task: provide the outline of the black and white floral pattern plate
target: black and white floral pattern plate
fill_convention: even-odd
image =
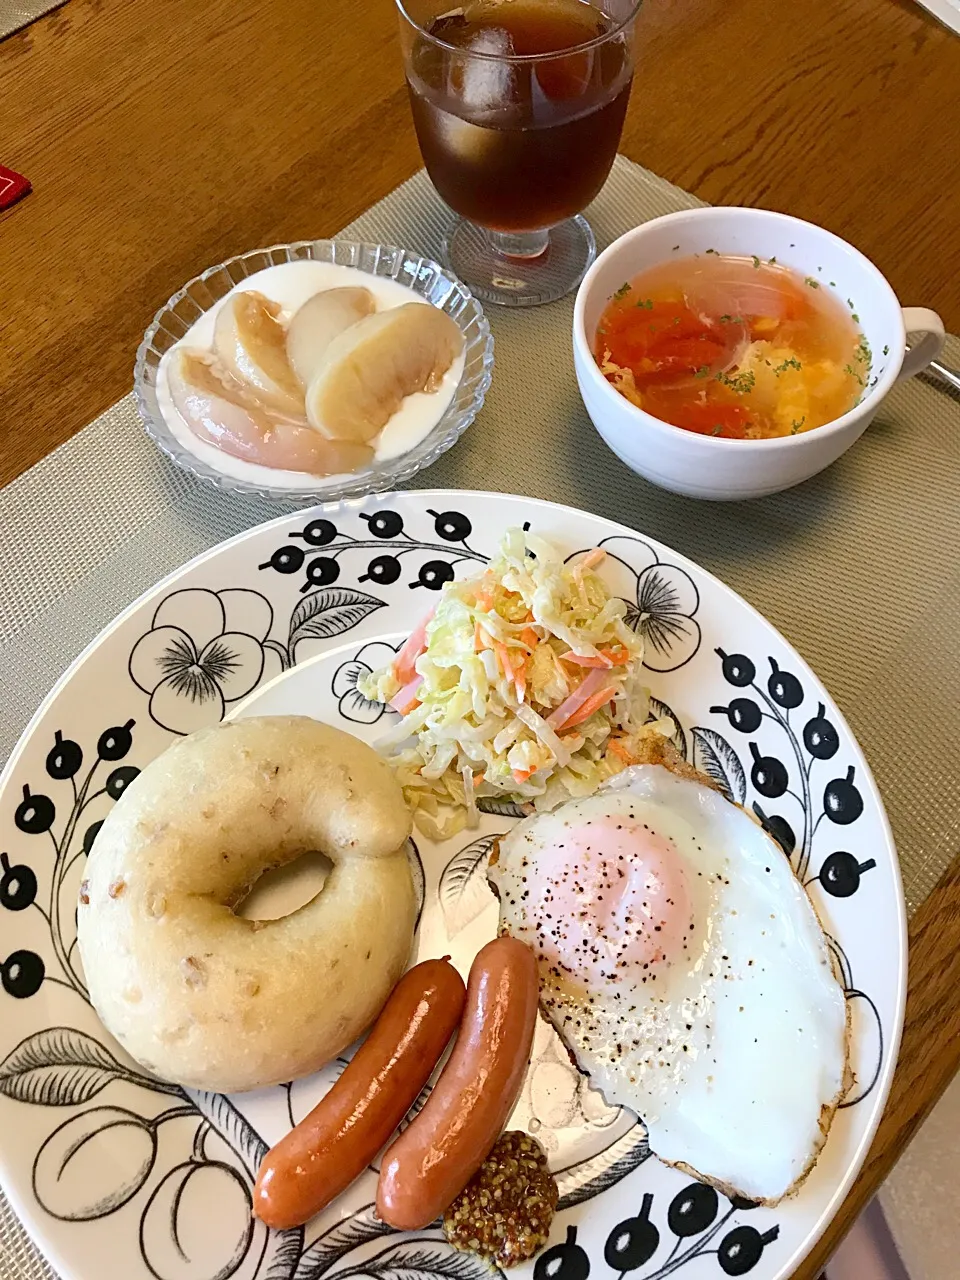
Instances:
[[[905,986],[905,920],[896,854],[881,803],[863,756],[829,696],[803,661],[759,615],[719,582],[651,538],[576,511],[524,498],[450,491],[388,495],[272,521],[192,561],[129,608],[73,665],[41,707],[10,760],[0,790],[0,1178],[39,1246],[65,1280],[339,1280],[355,1276],[391,1280],[480,1280],[490,1269],[450,1249],[435,1228],[410,1237],[393,1233],[372,1216],[373,1169],[305,1230],[270,1232],[250,1217],[252,1182],[264,1150],[311,1108],[343,1064],[284,1087],[233,1097],[187,1092],[147,1076],[112,1042],[89,1005],[76,947],[75,906],[85,858],[101,822],[134,776],[177,736],[236,714],[306,711],[374,741],[391,713],[358,693],[357,676],[383,662],[430,606],[443,583],[486,562],[506,527],[526,524],[573,555],[597,544],[609,551],[603,570],[643,639],[657,714],[672,716],[680,749],[777,836],[809,891],[828,933],[850,1002],[856,1082],[815,1171],[796,1197],[771,1210],[731,1201],[656,1162],[633,1115],[607,1106],[572,1069],[547,1026],[539,1028],[528,1078],[512,1124],[538,1134],[558,1172],[562,1198],[550,1248],[521,1273],[538,1280],[719,1279],[785,1280],[812,1245],[859,1169],[887,1095],[899,1041]],[[480,828],[439,845],[417,837],[416,864],[423,887],[420,955],[450,953],[463,968],[495,927],[496,911],[483,877],[492,837],[516,819],[502,808],[483,814]]]

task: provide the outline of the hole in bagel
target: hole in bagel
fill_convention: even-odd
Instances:
[[[254,920],[274,920],[288,916],[313,899],[320,893],[333,865],[332,861],[323,853],[309,850],[287,865],[264,872],[254,884],[244,899],[234,907],[235,913],[244,918]]]

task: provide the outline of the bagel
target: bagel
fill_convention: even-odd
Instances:
[[[80,893],[78,940],[90,997],[104,1024],[133,1058],[154,1075],[199,1089],[228,1093],[279,1083],[310,1074],[345,1049],[371,1024],[407,965],[415,931],[416,899],[406,845],[412,825],[398,783],[375,751],[348,734],[305,717],[250,718],[199,732],[174,743],[130,784],[95,837]],[[274,921],[247,921],[233,911],[263,872],[289,864],[308,851],[322,851],[334,864],[319,894],[288,916]]]

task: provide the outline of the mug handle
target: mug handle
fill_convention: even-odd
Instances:
[[[906,351],[902,365],[898,375],[898,381],[917,375],[941,354],[945,340],[945,331],[943,323],[938,314],[930,309],[918,307],[903,307],[902,311],[904,324],[908,339],[915,335],[917,339]]]

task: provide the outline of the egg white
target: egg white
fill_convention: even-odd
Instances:
[[[501,928],[533,945],[540,958],[541,1005],[576,1059],[609,1104],[631,1108],[647,1126],[651,1149],[665,1162],[680,1165],[726,1192],[772,1205],[795,1188],[813,1165],[845,1088],[847,1008],[815,911],[780,848],[747,814],[713,790],[658,765],[641,765],[624,771],[593,796],[521,822],[501,842],[490,876],[501,900]],[[558,859],[564,832],[611,814],[631,816],[672,841],[684,865],[692,928],[682,948],[644,973],[639,966],[584,983],[546,964],[536,936],[544,907],[529,890],[529,868],[540,859]]]

